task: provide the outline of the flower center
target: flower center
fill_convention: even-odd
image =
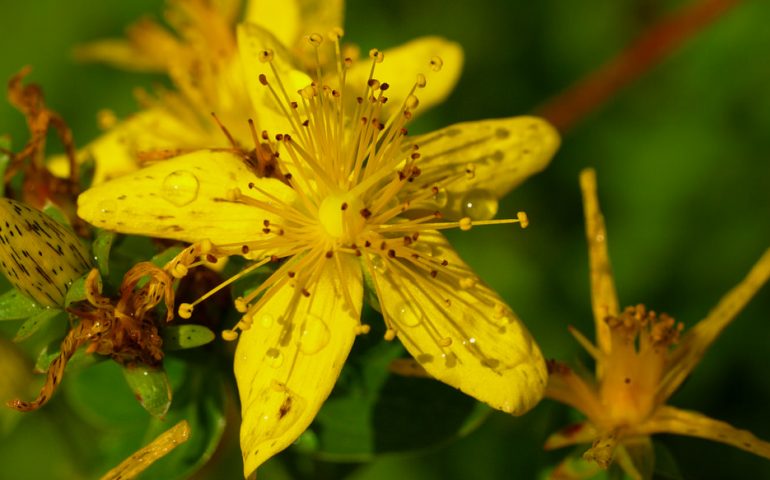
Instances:
[[[360,213],[364,209],[364,205],[361,199],[348,193],[330,194],[322,201],[318,211],[318,216],[319,222],[328,236],[335,240],[352,243],[363,229],[366,223],[365,217]]]

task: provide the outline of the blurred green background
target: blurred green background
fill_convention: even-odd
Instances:
[[[573,362],[589,360],[566,330],[568,324],[593,337],[578,171],[589,166],[597,169],[600,198],[607,221],[610,252],[622,304],[644,303],[692,326],[746,273],[770,242],[770,65],[769,1],[746,1],[564,135],[563,145],[550,167],[504,199],[499,217],[526,209],[532,222],[528,230],[490,226],[451,236],[466,260],[507,299],[537,339],[547,357]],[[410,132],[426,131],[455,122],[527,113],[620,51],[652,22],[686,2],[659,0],[569,1],[483,0],[448,2],[440,0],[349,0],[346,12],[346,38],[366,48],[394,46],[420,35],[436,34],[461,42],[467,56],[461,81],[448,101],[420,119]],[[72,46],[94,39],[120,35],[126,25],[148,11],[158,16],[161,1],[108,2],[37,0],[33,3],[3,2],[0,17],[0,78],[7,79],[26,63],[35,67],[29,80],[43,85],[49,105],[67,120],[80,146],[96,135],[96,111],[108,106],[122,116],[136,109],[131,90],[138,85],[149,87],[162,79],[121,72],[99,65],[78,65],[70,59]],[[569,450],[546,453],[540,448],[548,434],[573,418],[567,409],[548,400],[519,419],[495,413],[471,435],[430,452],[406,456],[388,456],[360,466],[316,466],[318,475],[364,480],[398,478],[402,480],[536,478],[545,466],[557,463]],[[765,287],[718,341],[670,403],[713,416],[770,440],[770,348],[770,288]],[[33,472],[36,478],[72,478],[70,434],[79,426],[56,416],[57,403],[24,417],[12,436],[0,437],[0,478],[23,478],[11,472]],[[693,438],[662,436],[655,438],[675,457],[683,478],[770,478],[770,462],[733,448]],[[236,440],[228,439],[216,465],[199,476],[214,479],[217,471],[237,479],[240,471]],[[0,101],[0,133],[9,132],[17,149],[27,137],[22,115]],[[262,478],[286,478],[283,465],[297,458],[286,455],[267,466]]]

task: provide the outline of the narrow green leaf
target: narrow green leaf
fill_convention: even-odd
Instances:
[[[169,408],[172,398],[172,393],[167,374],[163,368],[155,368],[144,365],[140,365],[133,367],[123,367],[124,376],[129,386],[136,396],[140,404],[152,415],[156,417],[161,417],[165,415]]]
[[[109,257],[111,248],[116,235],[114,232],[103,230],[98,230],[92,246],[92,252],[96,260],[98,269],[103,277],[107,277],[109,273]]]
[[[28,318],[42,312],[46,309],[35,302],[15,289],[11,289],[0,296],[0,321],[5,320],[15,320],[24,318]]]
[[[215,334],[209,329],[200,325],[182,325],[178,326],[173,326],[165,328],[160,332],[163,340],[163,346],[165,351],[194,348],[208,343],[214,340]]]
[[[21,326],[17,332],[13,340],[15,342],[19,342],[28,338],[42,327],[51,323],[56,316],[63,316],[64,311],[56,308],[47,308],[26,320]]]
[[[108,357],[87,353],[85,348],[79,348],[69,360],[66,365],[66,370],[69,371],[75,368],[83,368],[98,363],[107,359]],[[56,344],[52,344],[43,348],[39,353],[34,368],[36,372],[42,373],[47,371],[54,359],[58,357],[60,353],[58,342]]]

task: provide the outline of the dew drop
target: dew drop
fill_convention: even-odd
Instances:
[[[487,190],[479,189],[475,189],[466,193],[462,200],[461,204],[463,215],[470,217],[473,220],[487,220],[491,219],[496,215],[498,208],[498,202],[493,193]]]
[[[449,196],[448,192],[445,188],[441,188],[433,195],[433,199],[436,204],[438,208],[442,208],[446,206],[448,202]]]
[[[445,367],[448,368],[452,368],[456,366],[458,362],[458,360],[457,355],[453,352],[448,352],[450,353],[442,354],[442,358],[444,358]]]
[[[117,208],[116,202],[111,200],[106,200],[108,201],[101,202],[98,207],[100,213],[104,214],[115,215]]]
[[[275,320],[273,316],[269,314],[263,314],[260,318],[260,325],[265,328],[270,328],[273,324]]]
[[[307,354],[314,354],[318,352],[328,344],[330,340],[330,332],[328,327],[325,322],[315,315],[309,315],[306,320],[300,335],[300,350]]]
[[[382,274],[386,273],[388,269],[387,266],[387,261],[380,256],[376,255],[371,258],[372,265],[377,274]]]
[[[278,438],[293,426],[301,418],[306,406],[306,402],[303,398],[280,382],[274,381],[272,386],[262,391],[258,404],[260,413],[256,418],[253,430],[265,438],[265,442]]]
[[[408,303],[402,302],[397,306],[396,311],[396,316],[400,324],[409,327],[414,327],[420,324],[421,320],[420,316],[416,314],[412,306]]]
[[[424,241],[420,241],[418,240],[412,244],[412,248],[416,251],[421,255],[425,257],[434,257],[435,251],[432,245]]]
[[[194,201],[197,197],[199,188],[199,179],[192,173],[185,170],[178,170],[167,175],[163,181],[161,192],[162,197],[174,205],[180,207],[187,205]]]
[[[265,358],[267,364],[274,368],[280,368],[283,364],[284,360],[284,356],[282,354],[277,348],[271,348],[266,351]]]

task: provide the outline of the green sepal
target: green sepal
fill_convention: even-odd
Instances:
[[[145,365],[138,365],[131,367],[123,367],[123,374],[129,386],[144,409],[152,415],[156,417],[163,417],[167,412],[171,404],[172,398],[172,392],[168,377],[165,371],[162,367],[158,368]]]
[[[86,300],[86,289],[85,284],[88,273],[86,274],[72,282],[72,283],[69,287],[65,296],[65,308],[76,302]]]
[[[98,230],[92,245],[92,252],[96,261],[99,271],[103,277],[107,277],[109,273],[109,257],[111,248],[116,235],[114,232],[103,230]]]
[[[184,250],[184,247],[178,246],[172,246],[157,254],[152,257],[150,261],[158,267],[162,268],[167,263]]]
[[[42,210],[43,213],[50,217],[58,223],[65,226],[71,230],[71,225],[68,218],[60,208],[56,205],[49,201],[46,201],[46,203]]]

